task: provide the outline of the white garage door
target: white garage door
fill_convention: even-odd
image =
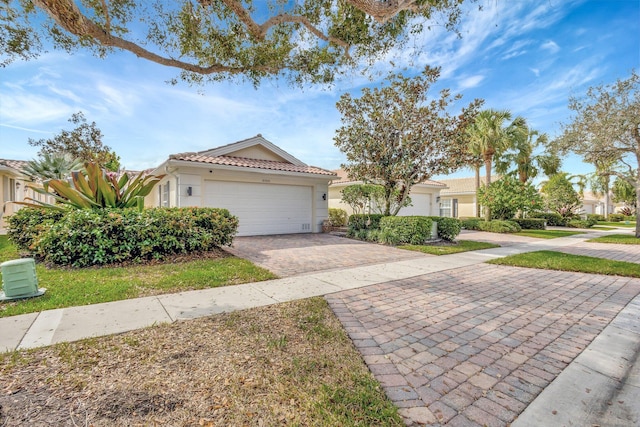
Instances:
[[[398,216],[431,216],[431,194],[411,194],[410,197],[412,202],[412,206],[405,207],[400,210]]]
[[[311,232],[312,212],[312,187],[302,186],[216,181],[206,181],[204,195],[205,206],[227,208],[231,213],[239,218],[239,236],[298,233]]]

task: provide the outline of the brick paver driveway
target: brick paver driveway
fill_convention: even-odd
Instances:
[[[429,256],[421,253],[339,237],[327,234],[292,234],[286,235],[240,237],[235,238],[233,245],[228,251],[239,257],[247,259],[273,272],[281,277],[285,277],[318,271],[375,264]]]
[[[590,256],[600,258],[604,258],[613,260],[630,262],[635,263],[640,263],[640,245],[622,244],[614,244],[591,242],[584,241],[564,248],[556,249],[559,251],[570,254]]]
[[[519,268],[480,264],[473,266],[331,294],[326,297],[373,373],[410,425],[426,424],[460,426],[505,426],[514,420],[526,407],[604,328],[630,300],[640,292],[640,279]]]

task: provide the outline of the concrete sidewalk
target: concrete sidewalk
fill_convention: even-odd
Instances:
[[[579,235],[563,238],[515,244],[498,248],[437,257],[423,257],[374,265],[319,272],[263,282],[187,292],[47,311],[0,319],[0,351],[20,350],[91,337],[120,333],[161,323],[166,323],[333,293],[427,275],[432,273],[459,269],[479,264],[491,259],[530,251],[562,249],[582,242],[593,235]],[[638,352],[640,348],[640,296],[637,296],[593,342],[520,414],[514,425],[622,425],[619,420],[631,420],[631,425],[638,422],[640,395]]]
[[[511,246],[437,257],[424,257],[388,263],[320,272],[292,277],[248,284],[170,294],[52,310],[4,318],[0,318],[0,352],[32,348],[93,337],[125,332],[161,323],[166,323],[305,298],[324,295],[348,289],[352,289],[395,280],[406,279],[430,273],[464,267],[485,262],[489,259],[536,250],[560,248],[583,241],[585,236],[536,241],[532,243],[523,243]]]

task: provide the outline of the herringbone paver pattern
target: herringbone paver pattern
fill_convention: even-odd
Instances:
[[[361,266],[431,256],[416,252],[324,234],[283,235],[236,237],[232,247],[225,249],[239,257],[247,259],[273,272],[281,277],[287,277],[312,272]]]
[[[602,330],[630,300],[640,292],[640,279],[539,270],[481,264],[474,266],[332,294],[326,297],[368,365],[410,425],[507,426]]]

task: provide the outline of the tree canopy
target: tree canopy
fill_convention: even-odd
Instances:
[[[181,70],[181,79],[198,83],[241,75],[256,83],[266,77],[281,75],[294,82],[332,82],[336,74],[349,67],[369,65],[395,48],[402,48],[410,38],[434,25],[443,25],[449,30],[455,30],[460,19],[462,3],[476,0],[378,0],[309,0],[292,2],[279,0],[177,0],[173,1],[155,0],[0,0],[0,65],[5,65],[19,58],[28,59],[38,55],[49,45],[69,52],[85,48],[102,58],[114,51],[128,51],[143,59]]]
[[[58,156],[66,154],[72,158],[77,159],[83,162],[97,162],[100,166],[112,171],[118,171],[120,166],[120,159],[112,149],[102,143],[102,132],[97,126],[95,122],[88,123],[82,112],[74,113],[68,121],[76,126],[72,131],[63,130],[52,138],[36,140],[30,138],[28,142],[31,146],[40,147],[39,156],[50,155]]]
[[[465,131],[477,113],[482,100],[475,100],[465,107],[456,116],[450,113],[452,104],[460,99],[462,95],[452,96],[448,89],[441,90],[439,97],[429,97],[429,89],[438,79],[440,72],[438,68],[426,67],[423,73],[412,78],[392,73],[387,80],[388,84],[379,88],[363,88],[361,98],[354,98],[348,93],[342,95],[337,105],[341,118],[342,126],[337,130],[334,138],[335,144],[345,155],[348,163],[342,166],[352,179],[379,184],[385,188],[385,215],[396,215],[414,184],[427,180],[434,175],[450,173],[465,164],[467,153]],[[392,200],[397,193],[398,200]]]
[[[640,200],[640,75],[634,70],[628,78],[618,80],[614,83],[589,88],[584,97],[572,96],[569,101],[569,107],[574,113],[571,121],[563,125],[563,134],[553,143],[560,152],[572,151],[582,156],[584,162],[595,164],[600,175],[613,175],[628,182],[636,190],[636,198]],[[640,215],[636,223],[636,237],[640,237]]]

